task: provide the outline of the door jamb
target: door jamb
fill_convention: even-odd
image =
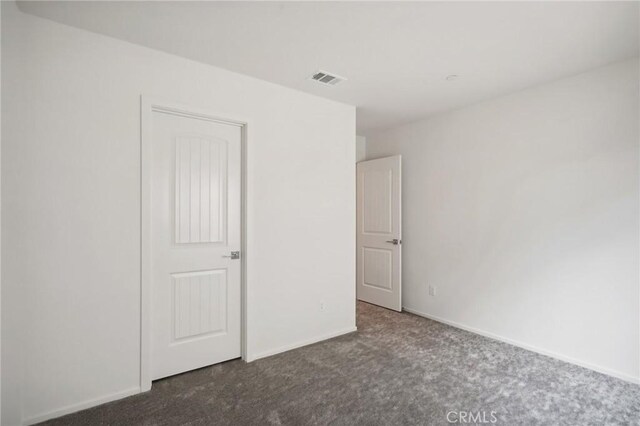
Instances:
[[[151,374],[151,291],[150,220],[151,184],[152,122],[153,112],[161,112],[204,120],[229,124],[241,127],[241,287],[241,358],[247,361],[247,240],[247,196],[247,153],[249,120],[229,117],[225,114],[218,114],[205,109],[197,108],[176,103],[172,101],[153,96],[141,95],[140,167],[141,212],[140,221],[141,228],[140,301],[140,392],[150,391],[152,385]]]

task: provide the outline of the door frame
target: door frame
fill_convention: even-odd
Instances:
[[[152,118],[154,112],[162,112],[175,115],[237,126],[241,128],[241,254],[241,358],[247,361],[247,296],[247,255],[247,219],[247,186],[247,153],[249,120],[229,117],[225,114],[219,114],[210,110],[181,104],[160,97],[141,95],[141,103],[140,166],[141,213],[140,219],[141,229],[141,247],[140,252],[141,258],[140,293],[141,297],[140,336],[140,392],[150,391],[152,385],[151,372],[151,336],[152,320],[151,311],[152,299],[151,276],[151,234],[150,230],[151,218],[151,190]]]

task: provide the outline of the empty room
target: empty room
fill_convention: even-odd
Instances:
[[[463,2],[371,1],[4,1],[0,1],[0,243],[0,425],[292,425],[640,425],[640,1]]]

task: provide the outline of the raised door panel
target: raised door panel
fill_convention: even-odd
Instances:
[[[227,277],[226,270],[217,270],[172,274],[174,290],[173,310],[174,314],[174,341],[180,341],[184,339],[226,332],[227,312]]]
[[[366,234],[388,234],[392,233],[393,220],[392,211],[392,174],[391,170],[371,170],[364,172],[363,178],[363,186],[362,190],[363,202],[362,232]]]
[[[201,243],[222,243],[226,242],[227,182],[227,145],[226,141],[200,136],[177,136],[175,146],[175,240],[176,244]]]
[[[378,248],[362,247],[363,285],[387,291],[391,291],[393,283],[393,254],[391,250]]]

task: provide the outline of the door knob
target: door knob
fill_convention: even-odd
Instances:
[[[232,251],[231,250],[230,255],[224,255],[221,257],[225,258],[229,258],[233,260],[235,259],[239,259],[240,257],[240,252],[238,251]]]
[[[401,240],[397,239],[392,239],[394,240],[388,240],[385,242],[390,243],[394,245],[398,245],[401,244]]]

